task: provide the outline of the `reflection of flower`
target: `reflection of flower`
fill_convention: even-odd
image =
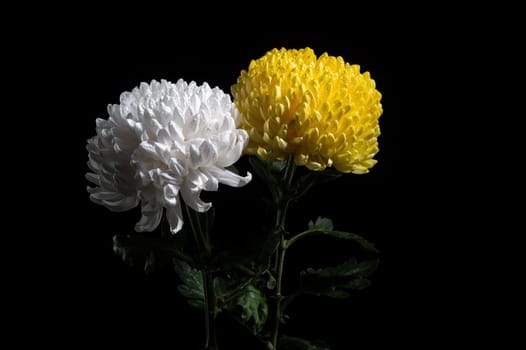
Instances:
[[[217,87],[212,90],[206,82],[200,86],[180,80],[175,84],[163,80],[159,82],[143,83],[132,91],[121,94],[120,104],[108,105],[109,120],[97,119],[96,126],[97,135],[88,140],[89,166],[93,172],[86,175],[97,187],[88,187],[91,200],[114,211],[124,211],[135,207],[140,201],[142,206],[142,217],[136,226],[136,231],[153,231],[158,225],[165,207],[171,230],[175,234],[183,225],[179,192],[187,205],[199,212],[207,211],[212,205],[199,199],[201,190],[216,191],[219,183],[237,187],[247,184],[251,179],[250,172],[244,178],[224,168],[235,164],[240,157],[247,142],[247,131],[236,128],[237,111],[229,96]]]
[[[234,101],[240,111],[241,119],[241,127],[249,132],[250,137],[246,152],[270,160],[282,160],[292,153],[297,165],[303,165],[312,170],[321,170],[331,166],[342,172],[365,173],[377,162],[373,158],[378,151],[377,138],[380,134],[378,119],[382,112],[381,95],[375,88],[375,83],[367,72],[361,75],[359,66],[346,64],[341,57],[334,57],[324,54],[317,58],[312,49],[307,48],[299,50],[273,49],[260,58],[251,62],[248,71],[242,71],[232,90]]]

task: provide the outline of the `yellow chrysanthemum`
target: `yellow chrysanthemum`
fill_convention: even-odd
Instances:
[[[330,56],[326,52],[317,58],[311,48],[287,50],[283,48],[270,50],[262,57],[251,62],[247,71],[243,70],[232,90],[234,101],[240,112],[240,126],[249,132],[249,143],[245,151],[249,154],[256,154],[266,160],[283,160],[293,153],[296,165],[303,165],[312,170],[321,170],[333,166],[340,172],[361,174],[366,173],[377,162],[373,158],[378,151],[377,138],[380,134],[378,119],[382,113],[381,95],[375,88],[375,83],[367,72],[361,74],[359,66],[344,62],[343,58]]]

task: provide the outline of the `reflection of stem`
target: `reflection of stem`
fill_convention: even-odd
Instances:
[[[202,272],[204,298],[205,340],[205,350],[217,350],[216,319],[216,300],[213,285],[213,275],[206,265],[203,261],[203,247],[205,251],[207,261],[211,256],[211,245],[208,234],[205,230],[208,231],[208,227],[203,228],[199,214],[199,213],[187,206],[186,207],[187,212],[194,238],[196,242],[199,267]],[[208,220],[205,216],[204,220],[207,222]]]
[[[287,246],[287,241],[285,237],[286,232],[285,227],[287,211],[290,203],[290,198],[288,192],[291,186],[296,167],[292,156],[289,156],[282,181],[280,182],[282,187],[279,193],[276,215],[276,226],[273,234],[280,234],[280,240],[276,251],[275,270],[277,275],[276,278],[276,296],[274,328],[272,336],[272,341],[273,349],[278,350],[277,346],[279,331],[282,315],[282,310],[281,306],[282,298],[282,281],[285,257]]]

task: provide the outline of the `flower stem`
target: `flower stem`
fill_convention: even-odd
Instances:
[[[214,291],[213,286],[213,275],[211,271],[203,271],[204,297],[205,295],[205,327],[206,335],[205,350],[217,350],[218,348],[217,342],[216,319],[216,300]]]
[[[187,213],[190,223],[195,241],[196,241],[199,267],[201,270],[203,282],[204,302],[205,338],[205,350],[217,350],[216,313],[216,300],[213,285],[213,274],[208,265],[204,260],[209,260],[211,256],[211,244],[208,233],[207,223],[208,219],[206,216],[200,216],[199,213],[186,206]]]
[[[280,194],[277,202],[276,221],[276,225],[274,234],[279,234],[280,238],[276,253],[275,267],[276,273],[276,292],[275,297],[276,299],[274,319],[274,327],[272,337],[273,350],[277,350],[279,332],[282,316],[282,310],[281,306],[282,300],[282,281],[287,245],[287,241],[285,237],[286,232],[285,227],[287,213],[290,202],[288,191],[292,183],[296,168],[293,157],[291,156],[287,159],[287,163],[281,183],[282,187],[279,192]]]
[[[277,265],[278,265],[276,281],[276,298],[275,315],[273,335],[272,341],[273,349],[277,350],[277,344],[281,320],[281,316],[282,310],[281,311],[282,291],[282,281],[284,264],[286,251],[287,247],[286,242],[283,235],[282,235],[280,243],[278,250],[278,260]]]

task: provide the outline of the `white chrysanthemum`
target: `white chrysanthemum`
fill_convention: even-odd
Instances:
[[[207,82],[198,87],[195,82],[187,83],[181,79],[175,84],[164,80],[141,84],[131,92],[121,93],[120,104],[108,105],[109,119],[96,119],[96,136],[88,140],[87,148],[89,153],[88,167],[94,172],[86,174],[87,179],[97,185],[88,189],[91,200],[114,211],[123,211],[131,209],[141,202],[143,216],[134,229],[138,231],[152,231],[158,226],[165,208],[172,233],[178,232],[183,224],[179,193],[187,205],[199,212],[207,211],[212,205],[199,199],[201,190],[216,191],[219,183],[237,187],[247,184],[252,178],[250,173],[243,177],[226,169],[239,159],[248,140],[247,131],[236,128],[238,112],[229,95],[216,87],[211,89]]]

